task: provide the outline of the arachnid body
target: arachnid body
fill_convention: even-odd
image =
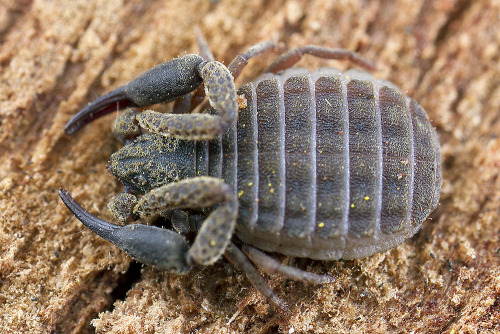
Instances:
[[[123,223],[129,218],[149,218],[160,215],[170,218],[175,231],[139,224],[120,226],[103,221],[84,210],[63,190],[59,190],[62,200],[81,222],[138,261],[176,273],[186,273],[193,264],[211,265],[223,255],[238,268],[244,271],[254,286],[277,305],[284,307],[249,261],[268,273],[280,273],[289,278],[315,283],[331,282],[333,278],[284,266],[259,250],[322,260],[351,259],[363,257],[395,247],[417,232],[422,223],[437,205],[441,187],[441,159],[438,138],[423,109],[388,81],[374,79],[370,74],[360,71],[341,72],[332,68],[323,68],[312,72],[296,68],[288,69],[306,53],[322,58],[347,59],[370,70],[374,66],[350,51],[308,46],[285,53],[272,64],[266,74],[236,90],[234,81],[249,59],[276,47],[272,42],[260,43],[239,56],[227,67],[215,61],[201,39],[200,45],[202,56],[187,55],[157,66],[126,85],[97,99],[79,112],[66,126],[66,133],[71,134],[92,120],[119,108],[138,107],[175,100],[174,113],[169,114],[131,109],[121,114],[115,123],[113,132],[127,144],[110,158],[110,171],[124,183],[126,192],[115,197],[110,204],[111,211]],[[205,113],[187,113],[193,108],[192,97],[200,97],[200,92],[190,94],[203,83],[210,104]],[[181,209],[209,208],[207,217],[193,222]],[[181,234],[193,230],[198,232],[190,247]],[[243,243],[243,252],[230,241],[234,233]]]

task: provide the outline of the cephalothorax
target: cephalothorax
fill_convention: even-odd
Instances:
[[[69,135],[94,119],[117,109],[139,107],[176,100],[173,114],[128,109],[119,116],[114,125],[114,133],[127,144],[111,157],[110,170],[125,185],[125,192],[116,196],[109,205],[111,211],[122,223],[130,218],[149,218],[160,215],[170,218],[175,231],[141,224],[120,226],[103,221],[81,208],[64,189],[59,191],[62,200],[81,222],[140,262],[176,273],[186,273],[193,264],[210,265],[223,255],[238,268],[244,271],[252,283],[269,299],[279,306],[285,306],[273,293],[247,258],[267,273],[280,273],[289,278],[315,283],[331,282],[334,278],[284,266],[259,250],[324,260],[360,258],[395,247],[414,234],[438,203],[441,186],[441,159],[438,138],[423,109],[390,82],[375,79],[363,71],[340,72],[329,67],[310,72],[304,69],[288,69],[307,53],[321,58],[348,59],[369,70],[374,66],[350,51],[310,46],[294,49],[284,54],[271,65],[266,74],[236,90],[234,82],[249,59],[276,47],[271,41],[257,44],[235,58],[228,67],[214,60],[204,42],[200,37],[201,56],[187,55],[157,66],[125,85],[89,104],[70,120],[65,129]],[[202,96],[201,92],[191,93],[203,83],[210,106],[202,113],[188,113],[193,107],[192,98]],[[209,209],[206,218],[192,220],[180,209]],[[190,247],[181,234],[194,229],[198,234]],[[243,242],[243,252],[231,242],[234,233]]]

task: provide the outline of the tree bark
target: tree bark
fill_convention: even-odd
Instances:
[[[179,333],[197,332],[216,333],[304,333],[431,332],[467,333],[500,331],[500,178],[500,58],[500,3],[486,0],[312,1],[227,1],[139,0],[7,1],[0,3],[0,327],[6,332],[47,333]],[[105,207],[110,198],[122,190],[118,181],[105,171],[109,156],[121,146],[109,129],[116,113],[98,120],[69,138],[63,131],[64,125],[78,110],[97,97],[125,83],[150,67],[183,54],[197,52],[194,26],[201,28],[216,58],[228,64],[233,57],[255,43],[270,39],[281,42],[288,48],[312,44],[350,49],[378,64],[375,76],[393,81],[425,108],[438,132],[442,143],[444,184],[439,207],[417,235],[392,251],[355,261],[324,262],[278,257],[281,261],[315,272],[335,275],[336,283],[316,287],[271,276],[265,276],[275,293],[289,304],[291,313],[285,316],[273,307],[250,285],[244,274],[237,272],[224,260],[205,268],[195,268],[187,277],[171,275],[132,263],[124,254],[83,227],[58,199],[57,188],[67,188],[82,206],[103,219],[113,220]],[[237,83],[241,84],[257,76],[277,55],[271,54],[252,60]],[[349,68],[348,62],[328,61],[306,56],[298,65],[312,69],[322,66]]]

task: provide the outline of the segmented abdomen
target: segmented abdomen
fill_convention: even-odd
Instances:
[[[233,186],[240,202],[237,234],[245,242],[264,250],[318,259],[359,258],[394,247],[415,233],[438,203],[441,186],[441,159],[438,138],[423,109],[389,82],[375,79],[365,72],[354,71],[342,73],[329,67],[312,72],[302,69],[290,69],[278,75],[269,74],[240,88],[239,93],[246,98],[246,107],[239,110],[238,122],[218,141],[197,144],[198,173],[220,177]]]

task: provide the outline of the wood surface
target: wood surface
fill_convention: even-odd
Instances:
[[[500,2],[496,0],[297,1],[255,0],[236,1],[42,0],[0,1],[0,327],[6,333],[256,333],[442,333],[500,332],[500,58]],[[269,39],[281,42],[287,48],[312,44],[350,49],[378,64],[375,76],[393,81],[425,108],[439,134],[443,151],[443,189],[440,205],[416,236],[394,250],[356,261],[323,262],[277,256],[281,262],[338,278],[335,283],[316,287],[268,275],[264,276],[276,293],[290,305],[290,315],[275,309],[254,289],[244,275],[222,260],[210,267],[196,268],[187,276],[176,276],[137,265],[121,252],[83,227],[61,203],[56,190],[64,186],[88,210],[104,219],[112,220],[105,204],[123,188],[105,169],[109,156],[121,146],[109,130],[116,113],[102,118],[70,137],[63,133],[64,124],[84,105],[157,64],[183,54],[197,52],[194,29],[197,25],[203,32],[217,59],[226,63],[254,43]],[[278,55],[270,54],[251,61],[238,81],[239,85],[254,78]],[[312,69],[319,66],[350,67],[349,63],[305,57],[298,65]]]

